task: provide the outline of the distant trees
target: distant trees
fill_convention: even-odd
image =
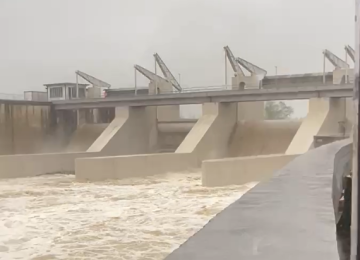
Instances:
[[[294,112],[293,108],[292,107],[287,105],[283,102],[282,101],[278,102],[272,101],[268,101],[265,105],[265,118],[270,120],[283,119],[289,119],[292,115]]]

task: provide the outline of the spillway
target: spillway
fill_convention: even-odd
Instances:
[[[301,122],[298,120],[270,120],[266,121],[238,121],[236,128],[229,145],[229,157],[235,157],[254,156],[274,154],[284,154],[300,126]]]

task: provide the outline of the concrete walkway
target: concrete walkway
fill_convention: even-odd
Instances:
[[[339,260],[335,230],[335,222],[332,199],[332,180],[335,163],[344,158],[337,158],[336,155],[339,150],[349,144],[348,140],[323,146],[298,157],[281,170],[270,180],[259,184],[237,201],[216,216],[202,229],[166,258],[166,260],[217,260],[221,259],[232,260],[244,259],[249,260],[277,260],[281,259],[304,260],[316,260],[320,259]],[[352,148],[348,145],[347,150]]]

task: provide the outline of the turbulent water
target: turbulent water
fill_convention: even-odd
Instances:
[[[68,175],[57,175],[5,180],[0,180],[0,259],[31,259],[35,260],[60,259],[90,259],[161,260],[207,223],[214,215],[226,207],[256,184],[251,183],[247,185],[216,188],[205,188],[201,186],[201,174],[193,173],[191,174],[170,174],[146,178],[96,183],[84,183],[76,182],[74,176]]]

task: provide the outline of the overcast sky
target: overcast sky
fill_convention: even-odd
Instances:
[[[322,72],[322,49],[327,48],[339,56],[344,58],[344,44],[354,45],[354,0],[109,0],[0,0],[0,77],[1,81],[0,92],[7,93],[20,93],[25,90],[43,90],[43,84],[66,81],[75,81],[74,70],[80,70],[106,81],[114,87],[130,87],[134,85],[134,77],[133,64],[139,64],[154,71],[153,53],[157,51],[176,77],[180,72],[182,86],[224,85],[224,56],[223,47],[228,44],[236,55],[250,61],[267,70],[269,75],[276,73],[274,67],[278,66],[278,74],[317,72]],[[139,85],[146,85],[148,80],[139,75]],[[330,63],[327,68],[332,69]]]

